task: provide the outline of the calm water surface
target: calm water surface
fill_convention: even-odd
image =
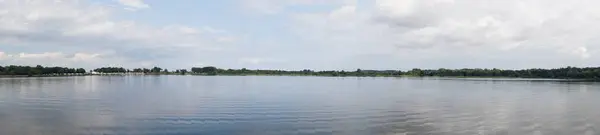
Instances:
[[[552,80],[536,81],[485,80],[418,78],[368,78],[300,77],[251,77],[159,76],[87,76],[83,77],[31,78],[0,78],[0,135],[40,135],[134,134],[245,135],[332,135],[474,135],[478,134],[493,135],[595,135],[600,134],[600,83],[562,82]]]

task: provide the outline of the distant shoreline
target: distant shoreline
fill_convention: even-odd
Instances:
[[[250,74],[220,74],[216,75],[196,74],[158,74],[151,73],[147,74],[94,74],[72,75],[34,75],[30,76],[26,75],[0,75],[0,78],[19,78],[42,77],[65,77],[88,76],[272,76],[295,77],[327,77],[350,78],[434,78],[442,80],[454,80],[477,81],[549,81],[572,82],[599,82],[600,80],[596,79],[574,79],[544,78],[530,78],[508,77],[499,77],[463,76],[413,76],[409,75],[393,76],[337,76],[315,75],[272,75]]]
[[[82,68],[54,67],[46,67],[39,65],[34,67],[10,65],[11,66],[0,66],[0,77],[49,77],[64,76],[113,75],[188,75],[211,76],[312,76],[335,77],[441,77],[464,78],[537,78],[554,79],[577,80],[587,80],[600,81],[600,67],[588,67],[582,68],[574,67],[570,67],[550,69],[538,69],[540,68],[513,70],[473,68],[471,69],[466,68],[460,69],[421,69],[417,68],[405,71],[399,70],[369,70],[357,69],[352,71],[342,70],[325,70],[317,71],[308,69],[300,70],[280,70],[248,69],[244,68],[240,69],[224,69],[211,66],[201,67],[193,67],[189,69],[185,69],[169,70],[158,67],[148,68],[140,68],[128,69],[121,67],[103,67],[90,70],[89,72]]]
[[[85,75],[0,75],[0,78],[17,78],[34,77],[63,77],[80,76],[90,76],[87,74],[83,74]]]

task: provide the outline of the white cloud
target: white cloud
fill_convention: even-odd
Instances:
[[[24,53],[20,53],[17,55],[9,55],[15,57],[13,58],[30,59],[51,59],[60,58],[64,56],[64,54],[56,52],[45,52],[47,53],[34,54]]]
[[[241,64],[251,64],[256,65],[260,64],[273,63],[283,62],[283,60],[276,59],[270,58],[266,58],[250,57],[245,57],[238,59],[238,61]]]
[[[398,34],[389,38],[403,39],[394,43],[400,47],[409,46],[432,46],[436,47],[461,46],[487,46],[499,48],[532,47],[538,47],[560,49],[577,49],[593,43],[594,31],[600,29],[594,22],[600,22],[597,18],[600,14],[600,10],[588,5],[599,4],[598,2],[587,0],[579,2],[569,2],[557,0],[544,1],[530,0],[508,0],[502,1],[486,0],[482,1],[478,0],[444,1],[428,0],[424,1],[406,0],[391,2],[393,0],[377,0],[378,10],[374,21],[389,27],[389,34]]]
[[[376,0],[371,7],[356,8],[352,5],[338,5],[339,8],[327,12],[307,13],[296,13],[291,18],[294,23],[293,28],[299,36],[319,45],[331,46],[330,50],[347,55],[341,57],[358,56],[368,54],[390,55],[390,57],[408,57],[398,58],[398,62],[412,62],[411,58],[418,58],[436,61],[451,61],[455,64],[441,64],[436,67],[459,67],[458,63],[463,63],[476,59],[487,59],[487,62],[474,63],[469,65],[484,65],[480,67],[492,67],[499,64],[503,67],[511,68],[544,67],[552,67],[572,65],[582,65],[593,66],[595,62],[590,58],[599,58],[596,53],[600,47],[600,41],[596,37],[600,36],[596,31],[600,31],[600,10],[592,5],[600,4],[600,2],[592,0],[574,1],[552,0],[545,1],[533,0],[505,0],[501,1],[491,0]],[[520,65],[511,63],[525,62],[529,64]],[[411,63],[414,68],[420,65]],[[545,55],[540,59],[539,55]]]
[[[127,8],[125,9],[131,10],[135,10],[139,9],[150,8],[150,6],[142,1],[143,0],[117,0],[119,3],[125,6],[127,6]]]
[[[23,52],[19,53],[10,53],[0,52],[0,63],[3,63],[3,65],[24,65],[33,66],[37,65],[50,66],[59,66],[74,67],[81,68],[92,69],[105,66],[114,66],[121,67],[134,68],[143,67],[148,68],[156,66],[154,62],[150,61],[142,60],[137,60],[117,55],[113,52],[107,51],[99,51],[95,52],[78,52],[74,53],[54,52],[28,53]]]
[[[9,57],[6,53],[2,52],[0,52],[0,60],[3,60]]]
[[[377,0],[376,3],[377,8],[381,11],[389,14],[393,16],[405,16],[409,15],[413,13],[416,7],[415,2],[417,1],[413,0]]]
[[[582,59],[586,59],[590,57],[590,53],[588,51],[586,47],[578,47],[578,48],[572,51],[572,53],[576,54],[574,55],[579,55]]]
[[[218,39],[217,37],[217,42],[229,43],[237,41],[236,40],[236,38],[230,37],[219,37]]]
[[[112,18],[116,13],[113,8],[100,4],[91,4],[86,1],[72,0],[53,1],[43,0],[2,0],[0,4],[0,46],[10,46],[12,51],[3,51],[13,54],[23,52],[23,57],[46,57],[52,55],[59,57],[69,53],[75,56],[74,62],[95,59],[98,55],[78,53],[102,50],[113,52],[114,57],[119,57],[124,65],[135,65],[136,61],[129,64],[126,60],[146,61],[146,63],[154,63],[166,57],[182,57],[186,55],[191,56],[209,50],[218,50],[218,40],[225,36],[233,38],[233,35],[218,29],[206,26],[199,29],[194,27],[181,25],[153,26],[134,21],[117,19]],[[61,52],[65,54],[46,53],[41,54],[17,51],[13,48],[20,50],[38,50],[34,52]],[[141,1],[120,1],[138,7],[145,7],[143,3],[139,5]],[[12,60],[9,64],[32,63],[21,60]],[[96,63],[107,64],[100,61]]]
[[[320,5],[341,4],[356,4],[356,0],[239,0],[244,8],[261,13],[268,14],[277,14],[282,12],[286,10],[286,8],[290,7],[304,5],[302,6],[313,5]]]
[[[211,27],[205,26],[206,27],[202,27],[202,31],[210,33],[215,33],[219,34],[222,33],[226,33],[226,31],[224,30],[216,29]]]
[[[0,52],[0,62],[5,63],[17,63],[20,65],[28,65],[32,66],[36,65],[55,66],[69,66],[91,68],[95,68],[95,66],[101,66],[107,64],[124,64],[126,63],[125,59],[112,56],[112,54],[108,53],[90,53],[80,52],[72,54],[69,54],[61,52],[54,52],[32,53],[26,53],[24,52],[11,54],[3,52]]]
[[[256,67],[281,66],[293,66],[298,69],[317,67],[324,69],[339,68],[355,69],[367,66],[375,68],[402,68],[425,67],[436,68],[489,67],[512,68],[547,67],[593,65],[600,62],[599,50],[600,10],[594,6],[600,2],[592,0],[569,1],[559,0],[387,0],[364,1],[348,0],[239,0],[242,7],[261,13],[274,14],[278,16],[262,16],[250,21],[240,16],[223,17],[240,24],[265,24],[255,27],[243,28],[227,23],[219,24],[220,28],[174,24],[170,25],[158,25],[164,22],[150,24],[137,20],[128,20],[119,13],[132,14],[98,2],[75,0],[50,1],[46,0],[0,0],[0,11],[0,59],[6,64],[35,63],[24,59],[42,58],[47,59],[60,59],[72,62],[89,62],[93,65],[121,64],[127,66],[160,66],[189,67],[188,63],[202,63],[225,67],[236,67],[250,65]],[[132,9],[142,9],[151,7],[140,0],[118,1]],[[183,18],[172,22],[188,23]],[[267,58],[285,59],[288,63]],[[243,56],[261,56],[261,58],[248,58]],[[244,37],[235,36],[241,33]]]

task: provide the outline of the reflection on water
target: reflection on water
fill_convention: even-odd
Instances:
[[[191,76],[86,76],[88,77],[0,78],[0,135],[21,135],[118,134],[191,134],[236,135],[302,134],[325,135],[334,134],[355,135],[378,134],[384,135],[397,134],[467,135],[474,134],[518,135],[530,134],[541,135],[590,135],[599,134],[600,125],[600,85],[592,82],[563,82],[552,80],[536,81],[478,80],[422,78],[357,78],[311,77],[213,77]]]

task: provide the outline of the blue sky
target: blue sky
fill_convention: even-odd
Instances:
[[[89,0],[5,0],[0,2],[0,64],[63,66],[91,68],[104,66],[143,67],[189,68],[195,66],[215,66],[223,68],[280,69],[298,70],[303,69],[327,70],[384,69],[439,68],[550,68],[568,66],[598,66],[598,37],[600,10],[592,6],[600,3],[592,0],[573,1],[557,0],[540,1],[535,0],[303,0]]]

